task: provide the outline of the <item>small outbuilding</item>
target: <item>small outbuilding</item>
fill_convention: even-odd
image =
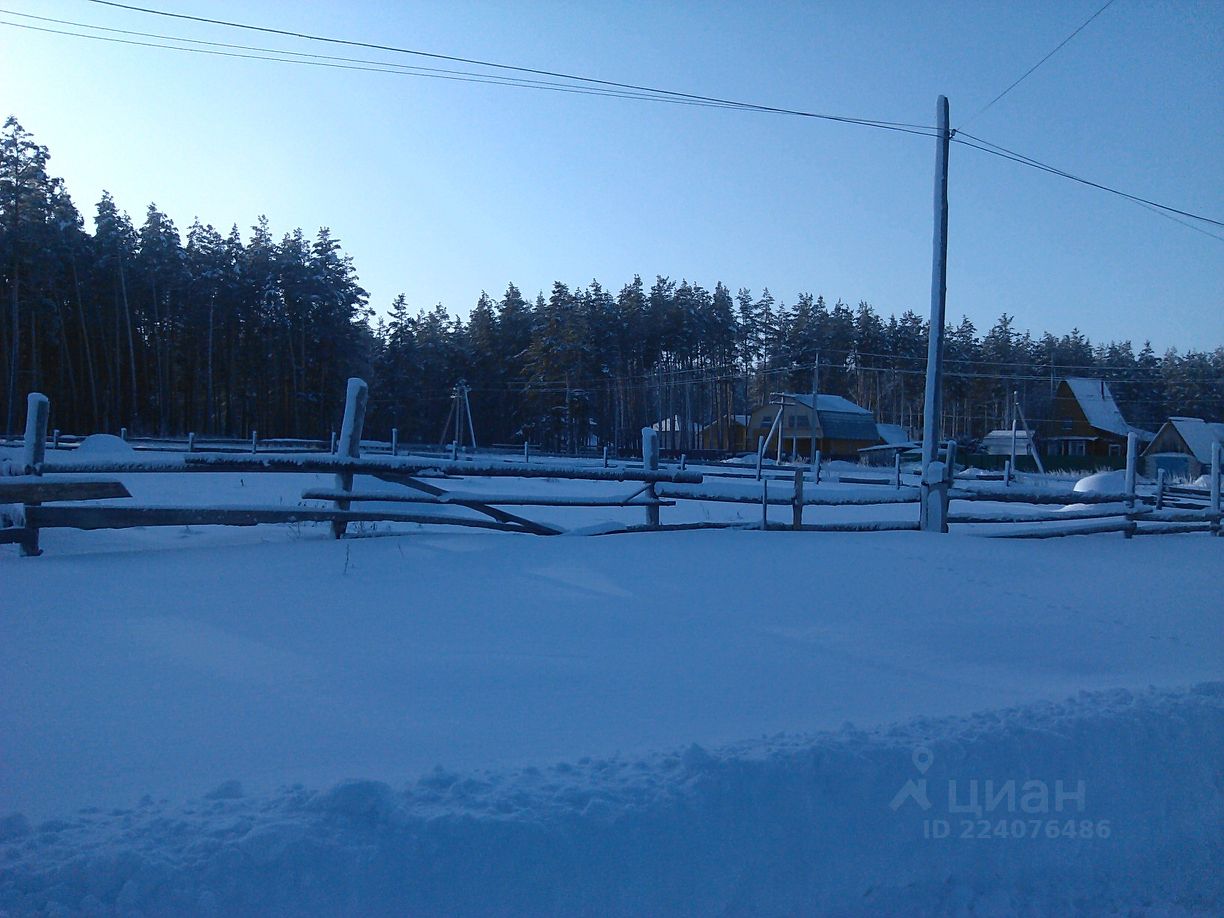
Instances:
[[[1141,457],[1144,474],[1154,478],[1162,468],[1169,476],[1194,480],[1211,469],[1212,443],[1219,443],[1224,447],[1224,423],[1208,422],[1198,418],[1184,417],[1171,417],[1161,427],[1151,442],[1144,450]]]

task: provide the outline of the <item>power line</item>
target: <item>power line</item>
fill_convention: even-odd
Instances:
[[[1179,209],[1072,174],[963,131],[953,131],[952,141],[1020,164],[1125,198],[1134,202],[1163,212],[1163,216],[1178,215],[1224,228],[1224,221]],[[1214,238],[1224,239],[1211,233],[1206,233]],[[971,138],[963,141],[962,137]]]
[[[378,72],[580,94],[601,95],[639,101],[656,101],[805,117],[859,125],[925,136],[934,136],[930,126],[822,114],[720,98],[449,55],[182,14],[104,0],[88,0],[100,5],[160,16],[315,41],[421,56],[590,84],[586,86],[470,72],[411,67],[390,62],[335,57],[136,32],[39,17],[28,17],[74,26],[211,46],[207,48],[187,48],[57,30],[1,21],[2,25],[90,39],[204,54],[361,71]],[[1207,236],[1224,241],[1223,237],[1183,221],[1178,216],[1200,221],[1224,228],[1224,222],[1156,202],[1067,172],[962,131],[953,130],[951,139],[957,143],[1128,199]],[[251,54],[211,49],[219,47],[259,52]],[[1081,29],[1114,1],[1110,0],[1079,28]],[[305,60],[261,56],[268,54],[291,55]]]
[[[978,117],[1009,93],[1066,45],[1088,25],[1105,11],[1115,0],[1107,0],[1107,2],[1102,6],[1062,41],[1023,74],[963,123],[967,125]]]
[[[526,67],[376,43],[345,39],[172,12],[104,0],[88,0],[99,5],[165,17],[307,40],[423,57],[482,67],[511,71],[568,80],[635,92],[672,97],[721,106],[824,120],[913,133],[929,134],[933,130],[930,126],[835,115],[732,100],[636,84],[607,80],[555,71]]]
[[[486,74],[428,68],[377,61],[365,61],[274,49],[251,49],[268,53],[290,55],[307,59],[299,60],[286,57],[273,57],[266,54],[219,50],[215,48],[245,48],[250,47],[167,36],[151,36],[168,41],[179,41],[216,46],[211,48],[193,48],[83,33],[0,20],[0,25],[45,33],[119,44],[223,57],[319,67],[351,71],[369,72],[550,91],[715,108],[737,108],[662,96],[651,96],[594,87],[587,87]],[[126,34],[142,35],[150,34],[107,29]],[[85,28],[103,28],[85,24]],[[354,63],[336,63],[349,60]],[[359,66],[363,63],[374,66]]]

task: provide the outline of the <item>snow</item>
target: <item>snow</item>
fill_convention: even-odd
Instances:
[[[1073,490],[1078,493],[1096,493],[1123,494],[1126,490],[1126,473],[1122,470],[1107,470],[1088,475],[1078,480],[1073,486]]]
[[[708,532],[550,538],[402,526],[352,526],[353,538],[333,541],[325,525],[42,532],[43,557],[28,559],[0,546],[4,633],[0,658],[0,913],[274,914],[1061,913],[1134,908],[1157,914],[1219,914],[1224,729],[1224,648],[1218,574],[1224,541],[1201,535],[1004,542],[967,535]],[[1110,838],[923,838],[924,818],[961,819],[935,794],[931,812],[889,802],[913,778],[915,748],[932,750],[931,788],[985,780],[1084,783],[1086,808],[1074,821],[1111,821]],[[122,476],[138,504],[297,505],[304,489],[332,487],[331,474],[145,473]],[[499,478],[433,482],[475,495],[626,496],[625,483]],[[644,522],[644,509],[558,507],[522,512],[568,528]],[[760,507],[687,501],[663,511],[664,522],[760,520]],[[915,507],[811,507],[812,520],[912,518]],[[807,482],[804,494],[845,500],[895,489]],[[701,489],[760,495],[760,483],[707,479]],[[356,488],[388,490],[388,484],[357,475]],[[1046,823],[1062,813],[1005,813]]]
[[[107,458],[121,460],[135,457],[135,450],[125,441],[117,436],[106,434],[93,434],[84,438],[77,447],[76,456],[97,459]]]

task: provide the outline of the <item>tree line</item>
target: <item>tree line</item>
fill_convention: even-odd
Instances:
[[[184,236],[152,203],[138,227],[106,192],[95,208],[90,232],[61,180],[48,172],[49,152],[10,116],[0,136],[0,404],[7,432],[21,425],[26,391],[41,390],[52,398],[55,427],[74,432],[129,430],[138,434],[325,437],[337,422],[344,379],[358,374],[372,383],[367,431],[380,437],[397,427],[402,441],[436,442],[443,432],[457,381],[466,380],[476,432],[481,444],[531,442],[551,449],[576,450],[601,443],[632,450],[642,427],[664,420],[666,444],[685,449],[699,445],[696,430],[709,424],[713,441],[726,443],[732,419],[781,391],[838,393],[874,411],[878,420],[920,428],[928,323],[911,309],[885,319],[866,301],[853,305],[803,293],[791,304],[718,282],[712,290],[686,280],[633,278],[615,292],[596,281],[573,287],[559,281],[530,300],[513,283],[496,299],[483,292],[464,319],[440,305],[414,312],[401,294],[376,317],[350,258],[326,227],[311,236],[298,229],[275,240],[262,216],[244,239],[235,224],[226,234],[195,220]],[[947,330],[944,434],[974,437],[1008,424],[1015,391],[1031,424],[1045,418],[1056,378],[1072,375],[1106,378],[1130,423],[1153,430],[1170,413],[1224,418],[1224,350],[1156,353],[1147,342],[1137,351],[1129,341],[1094,344],[1080,332],[1032,336],[1005,314],[983,334],[966,318]]]

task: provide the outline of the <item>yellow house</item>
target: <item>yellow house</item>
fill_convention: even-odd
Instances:
[[[812,442],[825,458],[858,459],[858,450],[882,443],[873,413],[840,396],[817,394],[813,408],[813,396],[809,394],[777,393],[772,403],[758,407],[751,413],[747,430],[750,445],[754,446],[759,437],[769,437],[766,454],[773,454],[777,449],[780,435],[782,454],[787,455],[811,457]],[[783,418],[775,426],[780,411]]]
[[[734,453],[743,453],[755,450],[755,441],[750,445],[748,441],[748,433],[749,414],[736,414],[728,417],[716,419],[702,429],[701,438],[702,448],[706,450],[723,450]]]

